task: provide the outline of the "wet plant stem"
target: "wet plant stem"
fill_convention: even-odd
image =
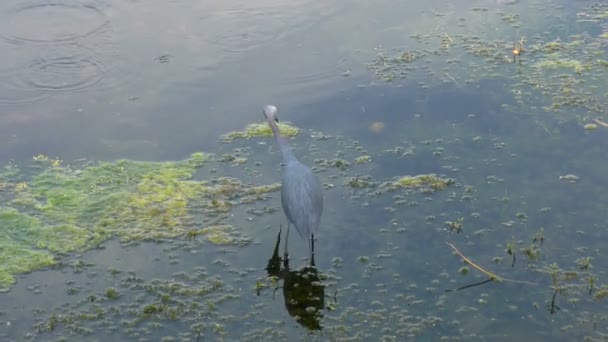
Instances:
[[[488,282],[493,281],[501,282],[505,281],[518,283],[532,285],[537,285],[534,283],[504,278],[497,275],[486,270],[472,261],[461,253],[452,243],[446,242],[446,244],[450,246],[458,256],[462,258],[464,262],[468,264],[472,267],[476,269],[484,274],[490,278],[482,282],[461,287],[456,290],[464,289],[470,287],[484,284]]]

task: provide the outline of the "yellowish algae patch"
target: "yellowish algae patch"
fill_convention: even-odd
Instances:
[[[40,237],[36,232],[36,228],[40,228],[40,223],[37,219],[21,214],[15,210],[10,208],[0,208],[0,229],[3,231],[0,235],[0,292],[8,291],[11,285],[15,283],[14,275],[49,266],[54,265],[54,259],[49,251],[34,249],[28,241],[34,236],[34,241],[40,241]]]
[[[267,123],[256,123],[248,125],[243,131],[236,131],[228,133],[222,136],[222,141],[229,143],[235,140],[240,139],[249,139],[257,137],[268,137],[272,136],[272,131]],[[289,137],[293,137],[299,135],[299,130],[298,128],[287,123],[278,123],[278,127],[280,132],[282,136]]]
[[[570,69],[578,73],[580,73],[591,69],[591,66],[587,65],[580,61],[574,59],[558,58],[552,58],[548,59],[545,59],[533,65],[538,68],[549,69]]]
[[[411,189],[419,188],[428,190],[433,191],[437,191],[442,190],[451,185],[454,184],[454,180],[446,178],[442,178],[437,176],[433,174],[421,174],[423,175],[409,176],[403,176],[398,178],[394,181],[383,183],[382,186],[391,189],[404,189],[413,188]]]
[[[193,238],[199,235],[204,235],[208,241],[216,245],[229,245],[233,243],[235,239],[228,233],[234,230],[234,227],[230,225],[215,225],[204,228],[196,230],[191,231],[188,233],[188,237]]]
[[[224,177],[201,181],[193,180],[194,174],[210,160],[210,154],[194,153],[188,159],[168,162],[148,162],[125,160],[98,163],[80,168],[64,166],[54,160],[38,157],[34,158],[36,172],[28,179],[24,179],[16,166],[10,165],[0,171],[0,181],[12,184],[11,191],[0,192],[0,289],[7,290],[15,281],[14,275],[35,270],[55,264],[54,254],[88,250],[113,237],[117,237],[124,242],[170,238],[186,235],[202,226],[193,236],[201,235],[214,244],[242,244],[245,240],[240,232],[232,226],[218,224],[234,205],[263,199],[265,194],[279,190],[280,185],[274,184],[254,187],[234,178]],[[197,217],[193,217],[192,207],[197,207]]]
[[[590,124],[585,124],[584,127],[585,130],[590,131],[596,130],[598,127],[598,125],[593,123],[588,123]]]
[[[371,156],[367,155],[365,155],[363,156],[358,157],[355,159],[355,163],[362,164],[370,163],[372,160]]]

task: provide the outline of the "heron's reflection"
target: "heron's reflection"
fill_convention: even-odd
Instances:
[[[312,330],[320,330],[321,326],[320,322],[323,316],[322,311],[324,308],[325,289],[320,279],[318,271],[314,264],[313,258],[311,264],[295,271],[289,268],[289,260],[286,248],[282,259],[279,255],[279,249],[281,237],[281,230],[279,232],[273,254],[269,260],[266,269],[269,276],[273,276],[283,280],[283,284],[282,288],[285,305],[288,312],[300,324],[306,328]]]

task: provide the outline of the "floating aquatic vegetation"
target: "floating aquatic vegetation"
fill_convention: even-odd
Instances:
[[[210,242],[216,245],[228,245],[235,244],[236,237],[234,236],[235,228],[229,225],[215,225],[196,230],[189,231],[187,235],[189,238],[193,238],[197,236],[203,236]]]
[[[424,192],[433,192],[441,190],[456,183],[453,179],[439,177],[433,174],[425,174],[427,175],[406,176],[400,177],[393,181],[383,183],[380,186],[392,191],[399,189],[420,189]]]
[[[566,69],[570,69],[577,73],[581,73],[585,71],[591,70],[591,65],[585,64],[579,60],[571,59],[554,58],[548,57],[550,58],[542,60],[532,65],[537,68],[554,69],[558,69],[562,68]]]
[[[267,123],[256,123],[248,125],[243,131],[236,131],[228,133],[222,136],[221,140],[226,143],[230,143],[238,139],[249,139],[257,137],[270,137],[273,135],[272,131]],[[287,137],[293,137],[299,135],[299,130],[298,128],[287,123],[279,123],[278,125],[281,135]]]
[[[37,250],[28,244],[18,243],[5,236],[0,239],[0,292],[4,292],[9,290],[11,285],[15,283],[14,275],[50,266],[54,264],[54,257],[49,251]]]
[[[237,179],[225,177],[199,181],[193,180],[194,174],[210,160],[210,154],[194,153],[187,160],[167,162],[148,162],[125,160],[99,163],[78,168],[63,166],[55,160],[38,156],[33,159],[42,170],[25,182],[14,183],[5,207],[0,208],[0,225],[2,232],[0,258],[0,287],[5,289],[15,282],[13,275],[42,268],[54,264],[54,254],[88,250],[113,237],[118,237],[124,242],[170,238],[185,235],[203,236],[214,244],[244,245],[249,241],[233,226],[215,223],[234,206],[263,199],[266,193],[277,191],[281,187],[277,184],[257,186],[246,185]],[[5,167],[2,177],[8,180],[12,177],[17,177],[16,167]]]
[[[365,177],[355,176],[353,177],[347,177],[345,180],[345,186],[349,187],[354,189],[369,188],[373,187],[377,185],[377,182],[374,182],[369,176]]]
[[[362,156],[358,157],[355,159],[355,163],[362,164],[366,164],[371,162],[372,160],[371,156],[367,155]]]
[[[597,129],[599,125],[591,123],[593,124],[586,124],[582,127],[586,130],[589,131],[593,131]]]
[[[500,80],[505,91],[512,94],[515,104],[502,107],[510,112],[530,114],[548,112],[570,120],[575,120],[584,126],[587,115],[600,116],[606,112],[605,89],[605,80],[608,75],[605,62],[602,58],[606,44],[608,21],[605,5],[592,4],[580,11],[576,21],[563,15],[548,22],[555,30],[547,29],[543,19],[525,28],[528,37],[514,36],[512,25],[520,26],[518,13],[497,13],[502,17],[503,23],[497,22],[496,27],[502,27],[495,32],[484,32],[483,27],[473,28],[468,18],[466,24],[449,32],[415,33],[410,36],[412,40],[405,50],[395,49],[380,50],[376,58],[367,66],[381,79],[390,83],[396,83],[403,79],[428,79],[432,84],[419,83],[421,89],[427,89],[435,85],[450,84],[458,88],[483,80]],[[595,37],[587,32],[604,31]]]
[[[231,286],[226,286],[221,277],[208,277],[204,268],[191,270],[188,274],[182,273],[175,274],[177,281],[161,280],[146,281],[142,279],[128,277],[123,280],[121,292],[114,288],[108,288],[105,292],[90,295],[87,300],[59,314],[53,313],[38,321],[31,337],[42,336],[47,333],[67,333],[82,336],[89,335],[95,330],[104,335],[114,333],[120,328],[123,334],[132,338],[154,335],[166,323],[184,323],[184,328],[199,336],[221,335],[221,331],[215,331],[224,317],[219,315],[216,305],[239,298]],[[120,319],[120,325],[116,324]]]
[[[326,168],[336,168],[340,170],[347,170],[350,166],[351,165],[348,161],[341,159],[323,159],[319,158],[314,161],[315,164],[321,167]]]

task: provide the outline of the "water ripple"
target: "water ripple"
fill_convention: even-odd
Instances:
[[[8,8],[1,9],[5,14],[0,23],[0,37],[15,44],[34,43],[52,43],[70,41],[89,36],[102,31],[110,22],[108,15],[101,10],[101,6],[93,3],[84,3],[73,1],[30,1],[17,3]]]
[[[0,103],[9,104],[34,102],[52,95],[71,93],[92,88],[106,90],[123,86],[130,81],[133,75],[122,52],[121,45],[117,40],[113,19],[113,6],[105,0],[32,0],[22,1],[13,0],[0,3],[0,48],[3,52],[0,56]]]
[[[58,56],[47,58],[39,58],[34,61],[24,70],[22,80],[26,86],[45,92],[55,93],[60,92],[69,92],[83,89],[98,83],[102,80],[105,69],[103,64],[99,61],[87,56]]]
[[[38,57],[23,63],[2,73],[3,82],[0,86],[0,103],[17,103],[32,102],[54,94],[73,92],[85,89],[98,84],[103,80],[107,70],[106,65],[87,49],[76,44],[71,44],[60,49],[48,51],[43,57]]]

